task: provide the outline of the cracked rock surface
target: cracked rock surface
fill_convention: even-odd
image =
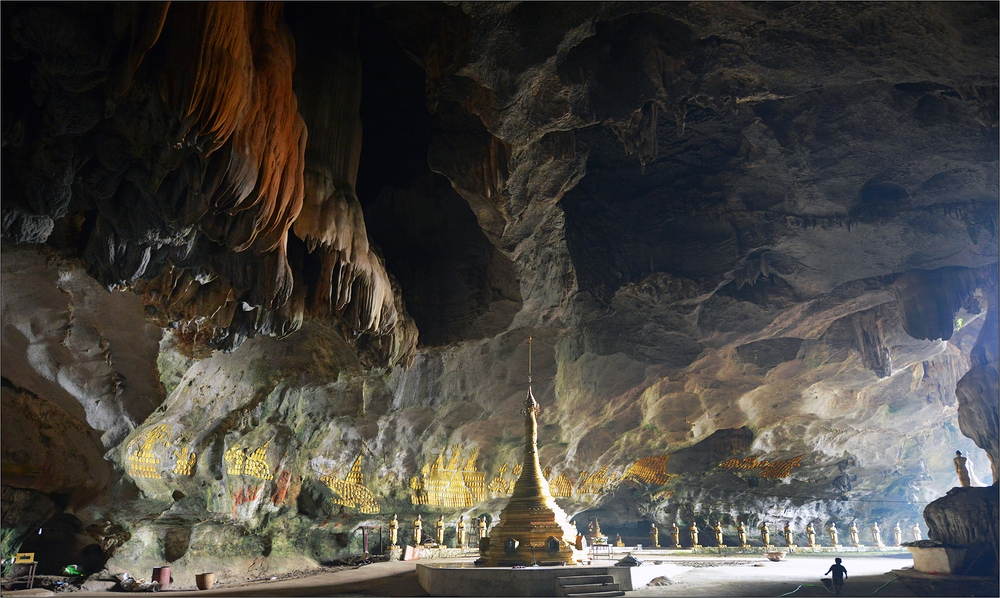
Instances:
[[[4,5],[3,223],[3,526],[24,532],[57,516],[81,547],[91,539],[111,569],[173,564],[178,583],[188,585],[203,562],[233,581],[288,571],[361,551],[359,526],[383,524],[398,512],[405,542],[415,513],[423,513],[425,534],[444,513],[451,543],[457,517],[498,516],[522,448],[519,406],[527,386],[528,338],[532,337],[532,384],[539,404],[539,456],[550,482],[569,481],[560,502],[582,527],[598,516],[605,533],[645,538],[651,525],[698,525],[711,541],[710,525],[792,527],[923,525],[936,540],[973,545],[997,530],[970,532],[987,488],[944,494],[958,483],[951,458],[960,448],[984,486],[997,479],[998,47],[996,5],[963,3],[413,3],[322,6],[192,5]]]

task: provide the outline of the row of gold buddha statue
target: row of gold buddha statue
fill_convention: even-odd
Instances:
[[[422,517],[419,513],[413,522],[412,544],[417,547],[423,543],[436,541],[439,546],[444,546],[445,523],[443,515],[439,516],[435,526],[434,540],[430,536],[424,537]],[[461,516],[456,525],[457,548],[464,548],[466,543],[466,528],[465,517]],[[880,526],[876,521],[869,529],[873,547],[885,547]],[[399,525],[398,518],[395,514],[389,524],[390,545],[398,547],[399,537]],[[856,522],[852,522],[848,530],[851,546],[858,548],[864,548]],[[772,536],[770,527],[765,520],[758,528],[760,539],[764,546],[772,546]],[[831,523],[827,529],[829,546],[836,548],[841,547],[839,533],[835,523]],[[599,524],[594,520],[590,525],[590,529],[587,538],[591,543],[606,541],[601,535]],[[808,547],[818,547],[816,529],[809,522],[805,531]],[[473,520],[478,539],[486,538],[487,528],[485,517]],[[795,547],[794,534],[787,521],[781,531],[787,547]],[[737,529],[738,547],[748,547],[746,528],[742,522],[738,522]],[[702,547],[699,543],[699,529],[693,524],[689,527],[690,547]],[[717,521],[713,527],[716,546],[725,546],[721,523]],[[680,529],[675,521],[671,527],[671,540],[674,547],[682,547],[680,539]],[[902,529],[897,521],[892,531],[894,543],[898,546],[904,542]],[[655,547],[660,546],[658,526],[652,525],[650,532],[651,544]],[[912,541],[922,540],[922,533],[919,525],[915,524],[912,528]]]
[[[885,547],[880,527],[876,522],[869,528],[873,547]],[[851,547],[864,548],[856,523],[852,522],[848,531]],[[841,548],[839,533],[835,523],[831,523],[827,529],[830,547]],[[770,546],[772,537],[770,527],[765,520],[759,527],[760,538],[765,547]],[[805,531],[808,547],[818,547],[816,530],[810,522]],[[788,522],[786,522],[782,531],[786,547],[795,547],[794,534]],[[699,543],[699,531],[696,525],[692,523],[689,529],[690,547],[702,547]],[[737,535],[740,547],[748,547],[746,530],[743,522],[738,522]],[[716,546],[725,546],[721,524],[717,521],[713,527]],[[671,528],[671,538],[673,546],[681,547],[680,536],[680,529],[675,521]],[[897,521],[892,531],[895,545],[903,545],[903,531]],[[656,525],[652,525],[650,535],[653,546],[659,546],[659,531]],[[919,525],[915,524],[912,529],[913,542],[923,539]]]
[[[434,540],[429,536],[425,538],[423,534],[423,526],[422,517],[418,514],[413,521],[412,545],[416,546],[435,540],[438,546],[444,546],[445,524],[443,515],[439,516],[436,523]],[[464,548],[466,541],[466,528],[465,517],[461,516],[456,525],[457,548]],[[397,515],[393,515],[389,528],[390,545],[396,548],[399,544],[399,523]],[[477,537],[481,539],[486,537],[487,530],[485,518],[473,519],[473,524],[476,528]]]

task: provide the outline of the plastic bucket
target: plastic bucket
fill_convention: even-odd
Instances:
[[[170,567],[153,567],[152,581],[159,582],[162,590],[166,590],[170,583],[171,577],[170,573],[171,573]]]

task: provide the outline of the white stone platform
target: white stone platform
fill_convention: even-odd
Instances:
[[[773,545],[765,550],[764,546],[749,545],[744,547],[734,546],[727,546],[719,547],[715,546],[699,548],[695,550],[691,550],[691,554],[720,555],[741,555],[764,554],[770,551],[783,551],[789,554],[830,553],[892,552],[905,552],[907,548],[895,546],[887,547],[861,546],[857,547],[841,545],[836,547],[826,546],[795,546],[789,547],[781,545]]]
[[[623,591],[631,591],[644,587],[651,581],[659,577],[675,575],[687,569],[679,565],[667,564],[644,564],[638,567],[619,567],[612,565],[597,566],[591,565],[513,568],[509,567],[477,567],[471,563],[420,563],[416,568],[418,582],[425,591],[434,596],[556,596],[557,577],[593,575],[611,575]]]
[[[966,548],[940,546],[936,547],[925,547],[909,546],[908,549],[912,555],[914,563],[913,570],[917,572],[935,574],[953,575],[960,570],[965,560]]]

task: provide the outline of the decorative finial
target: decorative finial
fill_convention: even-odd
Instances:
[[[529,334],[529,350],[528,379],[529,387],[532,381],[532,338]]]
[[[533,395],[529,386],[529,388],[521,410],[521,414],[526,416],[530,413],[533,413],[537,416],[540,412],[540,407]]]
[[[532,359],[531,346],[532,337],[529,335],[529,369],[528,380],[529,386],[524,403],[521,410],[521,414],[526,416],[530,413],[534,413],[536,415],[540,412],[540,408],[532,393],[531,386],[531,363]]]

